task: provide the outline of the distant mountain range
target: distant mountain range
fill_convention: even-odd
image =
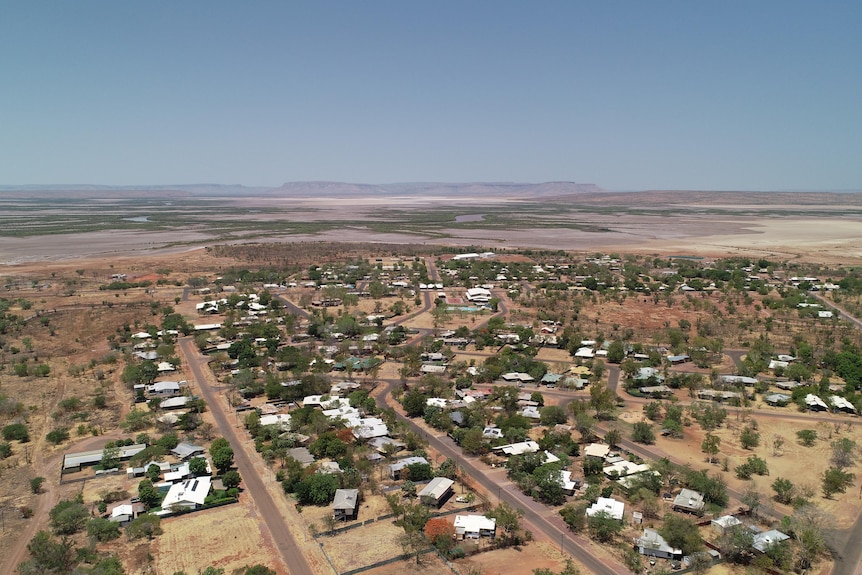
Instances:
[[[592,184],[561,181],[537,183],[491,182],[473,182],[459,183],[425,182],[374,184],[322,181],[288,182],[276,187],[257,187],[216,184],[122,186],[82,185],[0,185],[0,194],[6,198],[55,198],[140,197],[143,192],[148,197],[235,197],[345,198],[400,197],[452,198],[473,199],[540,199],[544,201],[572,201],[576,198],[578,202],[626,205],[631,202],[631,194],[638,194],[638,202],[714,204],[718,202],[779,204],[783,202],[808,204],[817,203],[859,203],[860,190],[809,190],[760,192],[738,191],[675,190],[609,191]]]

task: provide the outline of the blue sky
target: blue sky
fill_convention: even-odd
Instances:
[[[607,189],[862,189],[862,3],[779,0],[705,1],[424,2],[152,1],[147,2],[0,0],[0,184],[88,183],[109,185],[217,183],[274,186],[286,181],[327,180],[372,183],[419,181],[571,181],[595,183]]]

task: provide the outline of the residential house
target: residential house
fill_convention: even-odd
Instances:
[[[679,511],[696,514],[702,513],[705,504],[704,499],[702,494],[696,491],[685,488],[684,487],[675,498],[672,504],[672,509]]]
[[[344,521],[357,519],[358,513],[359,497],[359,493],[358,489],[336,489],[333,505],[334,519]]]
[[[849,401],[845,398],[837,395],[833,395],[829,398],[831,404],[836,411],[841,411],[847,413],[856,413],[856,409],[854,405]]]
[[[176,447],[171,450],[172,454],[181,460],[186,460],[196,456],[203,455],[205,450],[203,448],[187,442],[181,442]]]
[[[607,457],[610,452],[610,446],[606,444],[600,443],[594,443],[587,445],[584,449],[584,457],[593,457],[598,458],[603,460]]]
[[[827,411],[828,407],[826,403],[818,396],[813,394],[807,394],[805,398],[805,402],[808,407],[810,411]]]
[[[494,540],[496,533],[496,519],[487,517],[482,515],[456,515],[454,522],[455,535],[459,536],[463,539],[478,539],[481,537],[488,537]]]
[[[784,541],[788,540],[789,536],[777,530],[773,529],[764,532],[756,533],[753,538],[752,547],[761,553],[765,553],[772,547],[780,544]]]
[[[389,465],[389,473],[391,478],[395,480],[403,479],[402,478],[408,466],[419,463],[420,464],[426,464],[429,462],[423,457],[414,456],[412,457],[407,457],[399,460]]]
[[[711,522],[711,526],[713,530],[721,534],[736,526],[741,525],[741,521],[733,515],[726,515],[712,520]]]
[[[588,517],[592,517],[598,514],[603,513],[616,520],[622,521],[624,513],[625,503],[611,498],[599,497],[595,503],[586,510],[586,514]]]
[[[288,449],[288,456],[289,456],[301,463],[303,467],[307,467],[312,464],[315,460],[314,456],[312,455],[306,447],[297,447]]]
[[[162,505],[163,510],[173,512],[200,508],[204,505],[206,497],[210,491],[211,483],[211,478],[207,476],[203,476],[194,478],[172,485],[164,499]]]
[[[161,401],[159,407],[162,409],[178,409],[183,408],[189,403],[193,400],[193,398],[185,395],[180,396],[172,397],[165,399]]]
[[[572,472],[567,470],[560,470],[560,481],[564,492],[568,495],[574,495],[574,492],[579,489],[582,483],[582,479],[572,479]]]
[[[499,446],[494,448],[495,451],[498,451],[507,456],[515,455],[519,455],[527,453],[535,453],[539,451],[539,446],[537,442],[530,440],[527,441]]]
[[[453,489],[454,481],[445,477],[435,477],[418,493],[419,501],[425,505],[432,506],[439,508],[453,493]]]
[[[74,470],[79,470],[83,466],[95,465],[101,462],[103,457],[103,450],[93,450],[84,452],[70,453],[64,455],[63,466],[63,471],[66,472]],[[120,461],[125,461],[147,448],[146,444],[135,444],[128,446],[123,446],[119,447],[119,452],[117,456]]]
[[[792,400],[791,396],[786,394],[780,393],[772,393],[764,396],[764,400],[768,405],[775,406],[785,406]]]
[[[664,559],[677,560],[681,560],[683,556],[681,549],[675,548],[668,544],[666,540],[655,529],[645,528],[642,536],[635,540],[635,545],[639,553],[646,556]]]

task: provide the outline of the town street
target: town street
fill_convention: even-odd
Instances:
[[[224,410],[224,405],[208,382],[205,371],[209,371],[208,358],[200,354],[192,338],[186,337],[179,340],[179,345],[199,391],[215,420],[219,433],[229,441],[234,452],[235,464],[240,473],[245,491],[244,496],[251,496],[254,500],[257,511],[263,519],[269,531],[269,537],[281,556],[291,575],[315,575],[304,555],[306,550],[297,544],[253,463],[244,443],[237,436],[234,428]]]

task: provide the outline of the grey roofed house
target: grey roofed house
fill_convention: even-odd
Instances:
[[[459,427],[463,427],[466,423],[464,415],[461,411],[453,411],[449,413],[449,417],[453,424]]]
[[[182,460],[188,459],[195,456],[204,454],[204,450],[203,448],[187,442],[181,442],[176,447],[171,450],[172,454]]]
[[[314,456],[310,453],[308,449],[304,447],[296,447],[288,450],[288,456],[289,456],[301,463],[303,467],[306,467],[315,461]]]
[[[758,380],[755,378],[743,376],[733,375],[721,375],[721,381],[726,384],[733,385],[740,385],[751,386],[757,384]]]
[[[337,489],[335,493],[333,504],[333,511],[336,520],[348,520],[357,518],[358,510],[358,489]]]
[[[786,394],[780,393],[772,393],[764,397],[764,400],[767,404],[775,406],[781,406],[786,405],[792,400],[791,396]]]
[[[386,449],[385,445],[392,445],[400,451],[406,447],[406,443],[400,441],[387,436],[380,437],[375,437],[368,441],[368,445],[382,454]]]
[[[420,502],[426,505],[433,505],[439,507],[452,492],[454,481],[445,477],[434,477],[418,494]]]
[[[389,465],[389,470],[390,476],[394,479],[400,479],[404,469],[411,465],[419,463],[422,464],[426,464],[429,462],[423,457],[414,456],[412,457],[407,457],[399,460]]]
[[[699,513],[703,510],[704,504],[703,495],[696,491],[685,488],[684,487],[675,498],[672,505],[672,509],[693,513]]]
[[[752,547],[762,553],[766,553],[771,547],[789,539],[789,536],[777,530],[773,529],[771,530],[755,534],[753,538]]]
[[[639,392],[642,394],[651,396],[656,395],[668,396],[673,394],[673,390],[669,386],[662,384],[663,385],[651,386],[645,386],[639,388]]]

